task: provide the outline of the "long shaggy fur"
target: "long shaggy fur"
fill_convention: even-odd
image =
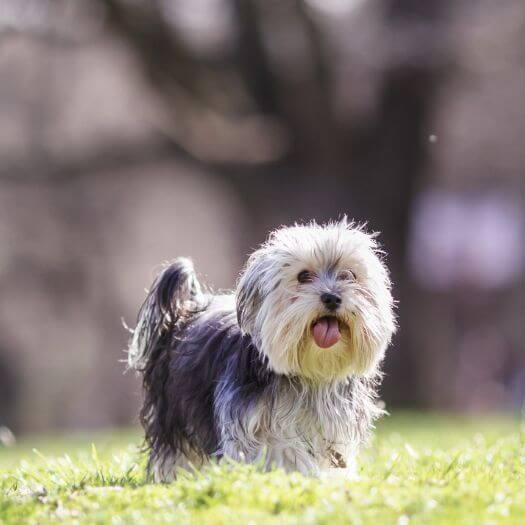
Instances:
[[[177,468],[198,467],[211,458],[225,457],[314,474],[328,467],[349,467],[380,411],[374,402],[380,374],[379,367],[395,328],[389,277],[373,236],[344,220],[321,226],[314,223],[283,228],[272,233],[267,242],[250,257],[233,294],[215,295],[203,291],[190,260],[180,258],[165,268],[154,283],[140,312],[129,351],[129,365],[142,373],[145,395],[141,416],[150,455],[149,469],[157,480],[172,480]],[[324,293],[333,293],[341,297],[341,305],[335,313],[341,330],[341,339],[330,348],[318,348],[312,336],[312,325],[328,312],[319,297]],[[298,274],[307,268],[313,278],[305,283],[298,282]]]

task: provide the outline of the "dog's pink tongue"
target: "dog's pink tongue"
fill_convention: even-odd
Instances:
[[[334,345],[340,340],[341,336],[337,319],[334,317],[323,317],[314,323],[312,331],[315,342],[320,348],[328,348]]]

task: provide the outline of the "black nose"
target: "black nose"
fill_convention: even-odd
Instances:
[[[322,302],[328,310],[333,311],[337,309],[340,305],[342,301],[341,297],[337,295],[330,293],[323,293],[321,296],[321,300]]]

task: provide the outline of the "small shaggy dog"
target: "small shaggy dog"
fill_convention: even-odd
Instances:
[[[234,293],[215,295],[201,288],[190,260],[181,257],[165,268],[154,283],[139,314],[129,351],[129,365],[142,373],[145,395],[141,416],[150,453],[149,468],[157,481],[172,480],[178,468],[198,467],[208,459],[225,457],[248,462],[261,462],[268,468],[275,466],[308,474],[317,474],[329,467],[348,468],[381,410],[374,405],[380,364],[395,328],[390,279],[373,236],[344,219],[338,223],[297,225],[278,229],[250,257]]]

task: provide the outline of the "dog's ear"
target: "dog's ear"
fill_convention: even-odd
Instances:
[[[264,296],[264,284],[267,272],[267,260],[263,250],[258,250],[251,255],[239,279],[236,290],[236,305],[238,322],[243,332],[253,335],[253,331],[257,314],[262,304]]]

